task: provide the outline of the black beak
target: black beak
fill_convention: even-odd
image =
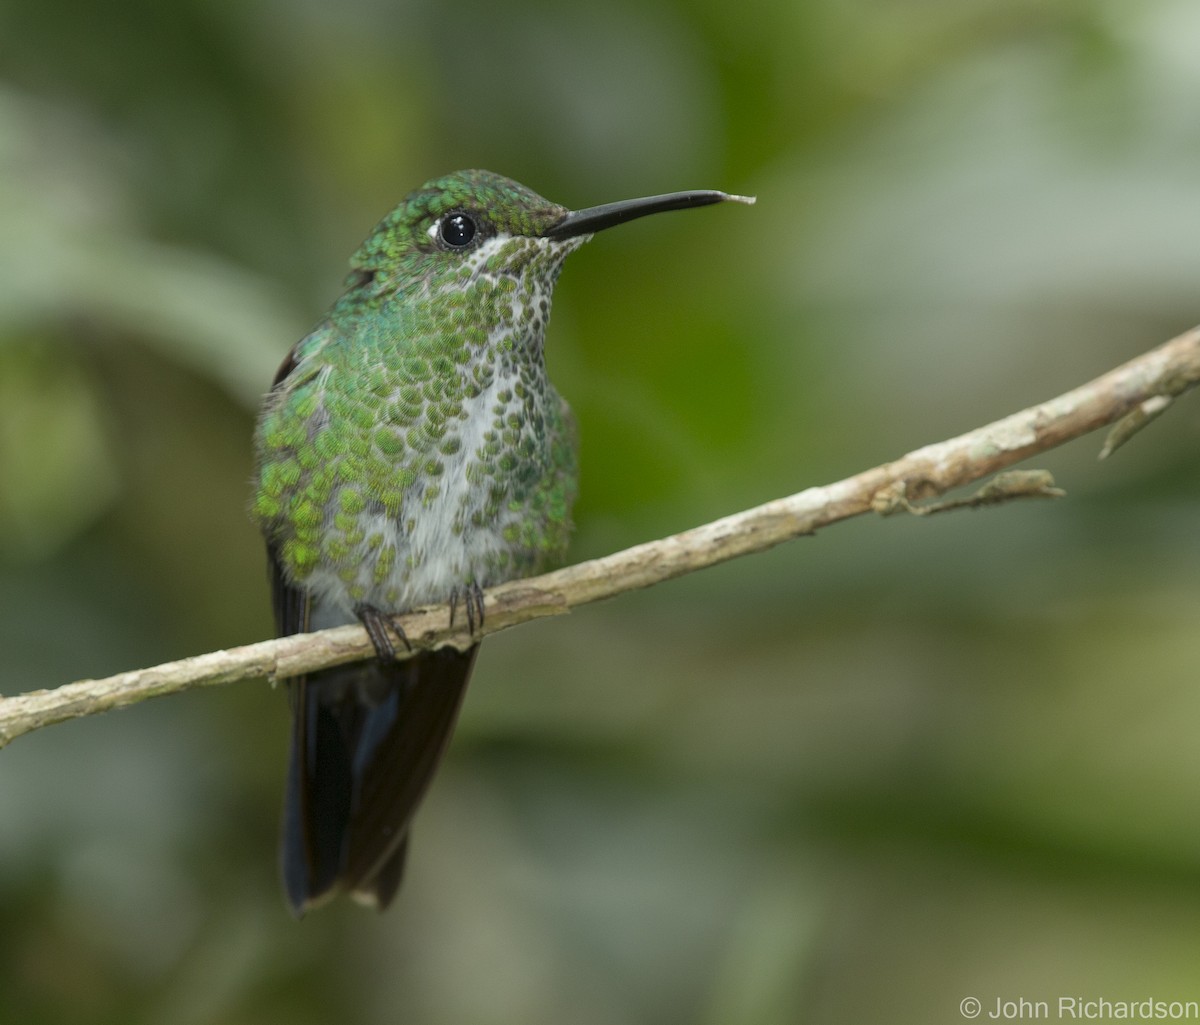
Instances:
[[[544,238],[559,240],[592,233],[654,213],[709,205],[729,201],[751,204],[755,202],[754,197],[737,196],[717,191],[692,191],[674,193],[611,203],[568,213],[563,219],[544,232]]]

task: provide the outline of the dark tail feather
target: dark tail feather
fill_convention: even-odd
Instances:
[[[282,860],[286,897],[297,916],[337,892],[348,892],[382,910],[393,898],[402,876],[411,818],[430,783],[454,726],[478,647],[463,652],[448,648],[425,652],[399,662],[384,664],[377,661],[323,671],[292,682],[293,737],[283,823]]]

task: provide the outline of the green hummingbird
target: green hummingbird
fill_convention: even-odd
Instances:
[[[571,211],[498,174],[470,169],[432,180],[410,194],[380,222],[353,257],[345,291],[316,329],[298,342],[282,364],[257,422],[253,518],[265,536],[278,634],[285,635],[361,621],[378,656],[365,663],[320,671],[287,681],[294,725],[282,828],[281,860],[286,899],[297,916],[340,891],[383,910],[393,898],[402,876],[411,820],[450,737],[478,649],[440,648],[397,660],[395,642],[408,643],[390,617],[423,604],[450,602],[451,618],[461,606],[473,636],[483,614],[482,587],[536,573],[565,552],[577,486],[575,426],[569,409],[547,378],[543,340],[562,260],[598,231],[648,214],[747,198],[714,191],[680,192]]]

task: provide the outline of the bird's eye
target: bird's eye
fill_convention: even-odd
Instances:
[[[474,220],[468,215],[460,212],[448,215],[439,222],[438,229],[438,236],[441,242],[452,249],[461,249],[470,245],[477,233],[477,226]]]

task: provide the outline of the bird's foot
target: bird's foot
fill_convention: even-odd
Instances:
[[[481,630],[484,622],[484,596],[483,591],[479,584],[474,581],[462,588],[456,587],[452,590],[449,602],[450,606],[450,625],[453,626],[457,608],[460,602],[464,606],[470,635],[474,638],[477,628]]]
[[[371,605],[360,604],[353,610],[366,630],[378,657],[383,662],[396,662],[396,649],[392,639],[394,634],[408,651],[412,651],[411,645],[403,629],[392,616]]]

